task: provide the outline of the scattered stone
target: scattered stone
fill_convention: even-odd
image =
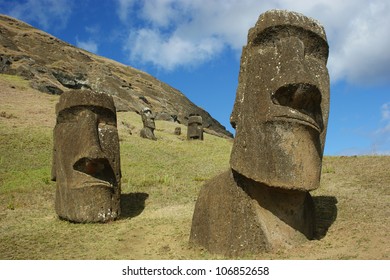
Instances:
[[[181,127],[176,127],[174,133],[176,135],[181,135]]]
[[[139,96],[139,99],[143,101],[145,103],[149,105],[150,105],[150,103],[146,97],[144,96]]]
[[[0,55],[0,73],[5,73],[9,68],[12,63],[12,61],[10,57],[4,55]]]
[[[17,118],[15,115],[6,113],[7,112],[4,111],[0,112],[0,117],[3,118],[9,119],[16,118]]]
[[[90,88],[88,79],[82,73],[72,74],[63,71],[57,70],[53,70],[52,73],[55,78],[65,87],[72,89],[75,89]]]
[[[57,86],[51,83],[44,80],[42,81],[37,81],[33,80],[30,82],[30,86],[35,89],[39,90],[39,91],[54,95],[61,95],[64,91]]]
[[[156,113],[155,118],[156,120],[160,120],[172,122],[177,122],[177,115],[171,114],[167,112],[163,112],[165,111]]]
[[[107,222],[117,219],[120,214],[120,182],[121,178],[119,144],[115,106],[112,97],[105,94],[93,92],[89,90],[72,90],[62,94],[56,108],[57,119],[53,135],[54,141],[52,175],[52,180],[57,182],[55,204],[56,212],[60,218],[74,222]]]

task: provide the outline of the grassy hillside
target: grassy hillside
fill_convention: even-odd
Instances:
[[[222,258],[188,244],[193,209],[198,192],[204,181],[227,169],[232,141],[205,134],[205,141],[186,141],[186,127],[174,123],[157,121],[155,133],[159,141],[152,141],[138,137],[142,126],[141,117],[134,113],[118,113],[118,122],[121,150],[122,184],[122,219],[106,224],[76,224],[59,220],[54,211],[54,197],[55,183],[50,181],[52,138],[52,130],[55,122],[54,107],[59,97],[43,94],[30,88],[25,81],[13,76],[0,75],[0,259],[218,259]],[[324,161],[321,188],[312,193],[316,204],[319,223],[317,229],[318,240],[308,242],[298,247],[247,257],[266,259],[390,259],[389,219],[390,183],[390,157],[369,156],[363,157],[326,157]],[[182,135],[178,136],[173,133],[176,126],[181,126]]]

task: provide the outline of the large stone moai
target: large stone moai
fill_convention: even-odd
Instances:
[[[247,45],[243,48],[237,93],[231,119],[232,126],[237,130],[230,158],[231,169],[206,183],[200,192],[194,211],[190,241],[203,246],[211,252],[234,256],[292,246],[313,238],[314,222],[314,205],[309,192],[319,187],[324,146],[329,109],[329,77],[327,69],[328,46],[324,28],[315,20],[294,12],[271,10],[261,15],[254,27],[249,30]]]
[[[190,114],[189,118],[188,119],[187,138],[187,140],[203,140],[203,121],[201,116],[197,114]]]
[[[117,127],[116,111],[112,97],[107,95],[86,90],[73,90],[62,94],[56,108],[57,118],[53,138],[54,143],[52,173],[52,180],[57,182],[55,204],[56,212],[60,218],[75,222],[105,222],[117,219],[120,214],[121,177],[119,143]]]
[[[144,128],[140,131],[140,136],[143,138],[145,138],[153,140],[157,140],[157,139],[154,134],[155,126],[155,117],[150,108],[146,107],[141,111],[141,116]]]

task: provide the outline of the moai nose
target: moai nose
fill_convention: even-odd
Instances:
[[[98,115],[93,112],[89,110],[85,110],[82,114],[80,124],[81,127],[80,132],[81,130],[80,138],[88,148],[92,150],[96,148],[100,149],[100,143],[98,129]]]
[[[79,143],[82,148],[79,159],[84,158],[92,159],[85,163],[91,168],[98,168],[99,164],[97,164],[95,159],[100,159],[107,158],[102,150],[100,140],[98,126],[98,115],[88,109],[81,114],[80,127]]]

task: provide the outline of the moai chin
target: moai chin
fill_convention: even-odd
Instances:
[[[295,12],[272,10],[266,12],[260,16],[255,26],[249,30],[247,46],[243,47],[236,99],[231,117],[231,124],[236,130],[230,161],[231,169],[207,182],[200,192],[194,212],[190,237],[191,242],[202,246],[212,252],[232,256],[239,256],[282,248],[290,247],[313,238],[315,225],[314,204],[309,192],[319,186],[323,153],[329,109],[329,76],[326,66],[328,54],[328,46],[324,29],[317,21]]]
[[[188,119],[187,138],[187,140],[203,140],[203,123],[202,118],[200,115],[194,114],[190,114],[189,118]]]
[[[116,111],[112,97],[105,94],[98,93],[88,90],[73,90],[62,94],[56,108],[57,119],[53,135],[54,148],[53,153],[52,180],[57,182],[55,204],[56,212],[60,218],[75,222],[105,222],[117,219],[120,214],[121,177],[119,143],[117,127]]]
[[[157,139],[154,134],[155,126],[155,117],[152,112],[150,108],[146,107],[145,108],[141,110],[141,116],[144,128],[140,131],[140,136],[143,138],[145,138],[153,140],[157,140]]]

